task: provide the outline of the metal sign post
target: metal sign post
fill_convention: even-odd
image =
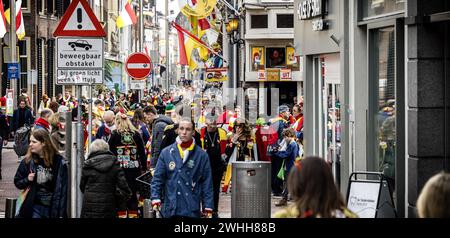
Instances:
[[[75,133],[73,133],[72,141],[76,143],[76,153],[71,155],[70,166],[70,217],[80,217],[82,202],[82,195],[79,189],[82,165],[84,161],[84,136],[82,120],[82,85],[89,85],[90,90],[93,84],[102,84],[104,76],[103,68],[104,66],[104,37],[106,37],[106,33],[86,0],[72,0],[58,26],[53,34],[57,39],[56,61],[57,85],[77,85],[78,109],[78,120]],[[73,145],[69,146],[74,149]]]

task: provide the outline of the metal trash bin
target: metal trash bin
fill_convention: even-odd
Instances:
[[[258,161],[256,162],[232,162],[232,186],[231,209],[231,218],[271,218],[271,162],[266,162]]]

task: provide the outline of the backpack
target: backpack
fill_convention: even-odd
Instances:
[[[28,151],[29,143],[31,132],[31,128],[29,125],[25,125],[17,130],[14,139],[14,146],[13,146],[15,153],[19,156],[25,156]]]

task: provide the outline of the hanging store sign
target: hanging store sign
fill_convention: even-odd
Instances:
[[[7,78],[11,80],[12,79],[20,79],[20,67],[19,63],[7,63],[8,70],[7,77]]]
[[[299,2],[298,9],[299,20],[304,20],[313,18],[324,15],[324,0],[306,0]]]
[[[306,1],[301,1],[298,6],[298,10],[297,11],[299,20],[307,20],[315,18],[321,17],[321,19],[316,19],[311,22],[312,24],[312,30],[315,31],[322,31],[328,29],[328,25],[329,25],[327,20],[322,19],[326,14],[327,16],[326,7],[326,1],[324,0],[304,0]]]
[[[208,82],[223,82],[228,80],[228,68],[206,68],[205,81]]]

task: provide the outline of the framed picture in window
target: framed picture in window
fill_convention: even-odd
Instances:
[[[251,49],[251,65],[252,71],[257,71],[261,69],[264,69],[265,48],[260,46],[253,46]]]

